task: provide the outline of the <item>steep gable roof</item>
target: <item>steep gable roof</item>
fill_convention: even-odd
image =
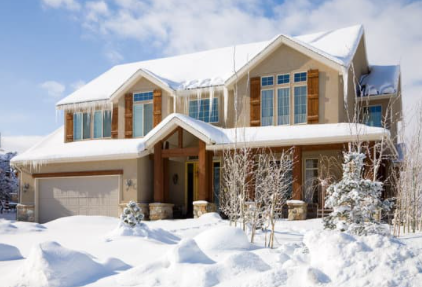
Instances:
[[[268,41],[234,46],[177,56],[133,63],[115,66],[70,95],[57,103],[57,109],[64,109],[76,105],[97,105],[106,104],[125,87],[134,80],[142,76],[147,78],[170,93],[200,88],[228,86],[235,77],[235,71],[239,73],[245,72],[249,67],[267,55],[274,49],[283,43],[291,46],[304,53],[335,66],[341,71],[341,67],[348,68],[363,34],[363,27],[359,25],[332,31],[294,37],[283,35],[279,35]]]

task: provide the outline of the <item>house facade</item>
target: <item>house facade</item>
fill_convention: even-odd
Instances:
[[[363,26],[354,26],[333,31],[295,37],[280,35],[268,41],[218,49],[173,57],[116,66],[57,103],[57,109],[64,112],[64,126],[45,138],[42,142],[12,160],[12,164],[21,172],[21,187],[18,220],[45,222],[68,215],[95,215],[118,216],[126,203],[131,200],[136,201],[150,219],[177,218],[189,217],[218,208],[223,150],[233,149],[234,144],[243,144],[255,149],[266,148],[276,152],[293,147],[292,198],[306,201],[311,205],[322,206],[320,188],[311,188],[324,169],[322,158],[338,158],[349,142],[359,139],[369,143],[386,140],[392,153],[395,149],[398,122],[401,118],[400,71],[398,66],[370,66],[367,59]],[[349,122],[358,108],[367,116],[351,130]]]

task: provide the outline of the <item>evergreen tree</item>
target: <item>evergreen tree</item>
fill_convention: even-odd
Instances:
[[[383,185],[381,182],[362,178],[365,156],[364,154],[357,152],[348,152],[344,153],[343,176],[340,182],[331,185],[327,190],[327,197],[325,205],[328,208],[333,208],[333,212],[328,217],[324,218],[324,227],[327,229],[337,229],[359,235],[365,235],[371,233],[381,233],[380,223],[375,220],[375,214],[381,210],[389,210],[391,206],[388,201],[382,202],[380,198]]]
[[[121,220],[124,224],[129,226],[133,228],[134,227],[138,224],[142,223],[141,222],[144,218],[144,214],[142,213],[142,209],[135,203],[137,202],[130,201],[126,206],[123,211],[121,215]]]
[[[6,153],[4,154],[0,154],[0,199],[10,199],[10,193],[12,193],[17,192],[18,188],[18,179],[15,174],[14,170],[10,167],[10,160],[17,154],[15,153]]]

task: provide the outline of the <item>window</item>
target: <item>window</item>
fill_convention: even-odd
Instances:
[[[379,105],[375,106],[364,107],[364,123],[367,125],[377,127],[382,127],[382,107]]]
[[[211,114],[210,113],[210,99],[192,100],[189,103],[189,116],[195,119],[203,121],[209,123],[215,123],[219,121],[218,104],[218,98],[213,98],[213,102]]]
[[[305,86],[300,86],[298,87],[294,87],[294,122],[295,124],[302,123],[306,123],[307,121],[307,87]]]
[[[318,202],[318,188],[319,184],[318,175],[318,159],[306,159],[305,162],[305,180],[304,184],[305,190],[304,188],[305,195],[304,193],[305,202],[310,203],[314,203]]]
[[[83,139],[87,139],[91,138],[91,128],[90,130],[91,124],[91,114],[89,113],[83,113]]]
[[[277,84],[279,85],[284,84],[288,84],[290,81],[290,76],[289,74],[286,74],[282,75],[278,75],[277,78]]]
[[[268,76],[266,77],[262,77],[261,80],[261,85],[262,87],[267,86],[272,86],[274,83],[274,77],[272,76]]]
[[[266,126],[273,125],[273,111],[274,103],[273,90],[262,90],[261,107],[261,124],[262,126]]]
[[[307,78],[307,73],[305,72],[301,72],[303,73],[295,73],[294,76],[294,81],[295,83],[302,82],[306,82]]]
[[[277,95],[277,124],[280,125],[285,125],[290,123],[290,88],[281,88],[277,90],[278,94]]]
[[[152,129],[153,123],[153,105],[152,101],[153,97],[153,92],[147,92],[143,93],[135,93],[133,99],[134,99],[133,112],[133,137],[142,137],[146,135]]]
[[[213,165],[214,170],[213,175],[213,179],[214,197],[214,204],[216,205],[217,209],[219,209],[220,201],[219,203],[220,193],[220,162],[214,162]]]
[[[106,138],[111,137],[111,111],[95,111],[94,116],[94,126],[93,130],[94,134],[93,137],[96,138]]]
[[[87,113],[74,113],[73,120],[73,138],[76,142],[76,140],[87,139],[91,138],[91,114]]]

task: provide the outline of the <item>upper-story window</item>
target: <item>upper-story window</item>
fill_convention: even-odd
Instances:
[[[73,120],[73,129],[74,133],[73,136],[74,140],[78,140],[87,139],[91,138],[91,117],[90,113],[74,113]]]
[[[288,87],[284,87],[286,88],[281,88],[277,89],[277,124],[280,125],[285,125],[290,124],[290,88]]]
[[[100,138],[110,138],[111,136],[111,111],[107,110],[104,111],[100,110],[94,112],[94,119],[93,136],[95,139]]]
[[[274,82],[274,77],[272,76],[264,76],[266,77],[261,77],[261,86],[264,87],[269,86],[273,86]]]
[[[278,85],[287,84],[290,82],[290,74],[281,74],[283,75],[278,75],[277,78],[277,83]]]
[[[295,87],[294,88],[294,123],[297,124],[302,123],[306,123],[307,121],[307,87],[305,86],[297,86]]]
[[[273,93],[275,92],[271,89],[267,90],[262,90],[261,93],[261,124],[262,126],[266,126],[273,125],[274,103],[274,98]]]
[[[213,98],[213,102],[211,114],[210,111],[210,99],[192,100],[189,101],[189,116],[198,120],[200,120],[209,123],[216,123],[219,121],[218,104],[218,98]]]
[[[376,106],[372,106],[364,107],[363,111],[364,115],[364,123],[367,125],[377,127],[382,127],[382,109],[381,105],[374,105]]]
[[[146,135],[153,127],[153,92],[134,93],[133,96],[133,137],[141,137]]]
[[[306,72],[303,72],[299,73],[295,73],[294,76],[294,82],[297,83],[302,82],[306,82],[307,80],[307,74]]]

